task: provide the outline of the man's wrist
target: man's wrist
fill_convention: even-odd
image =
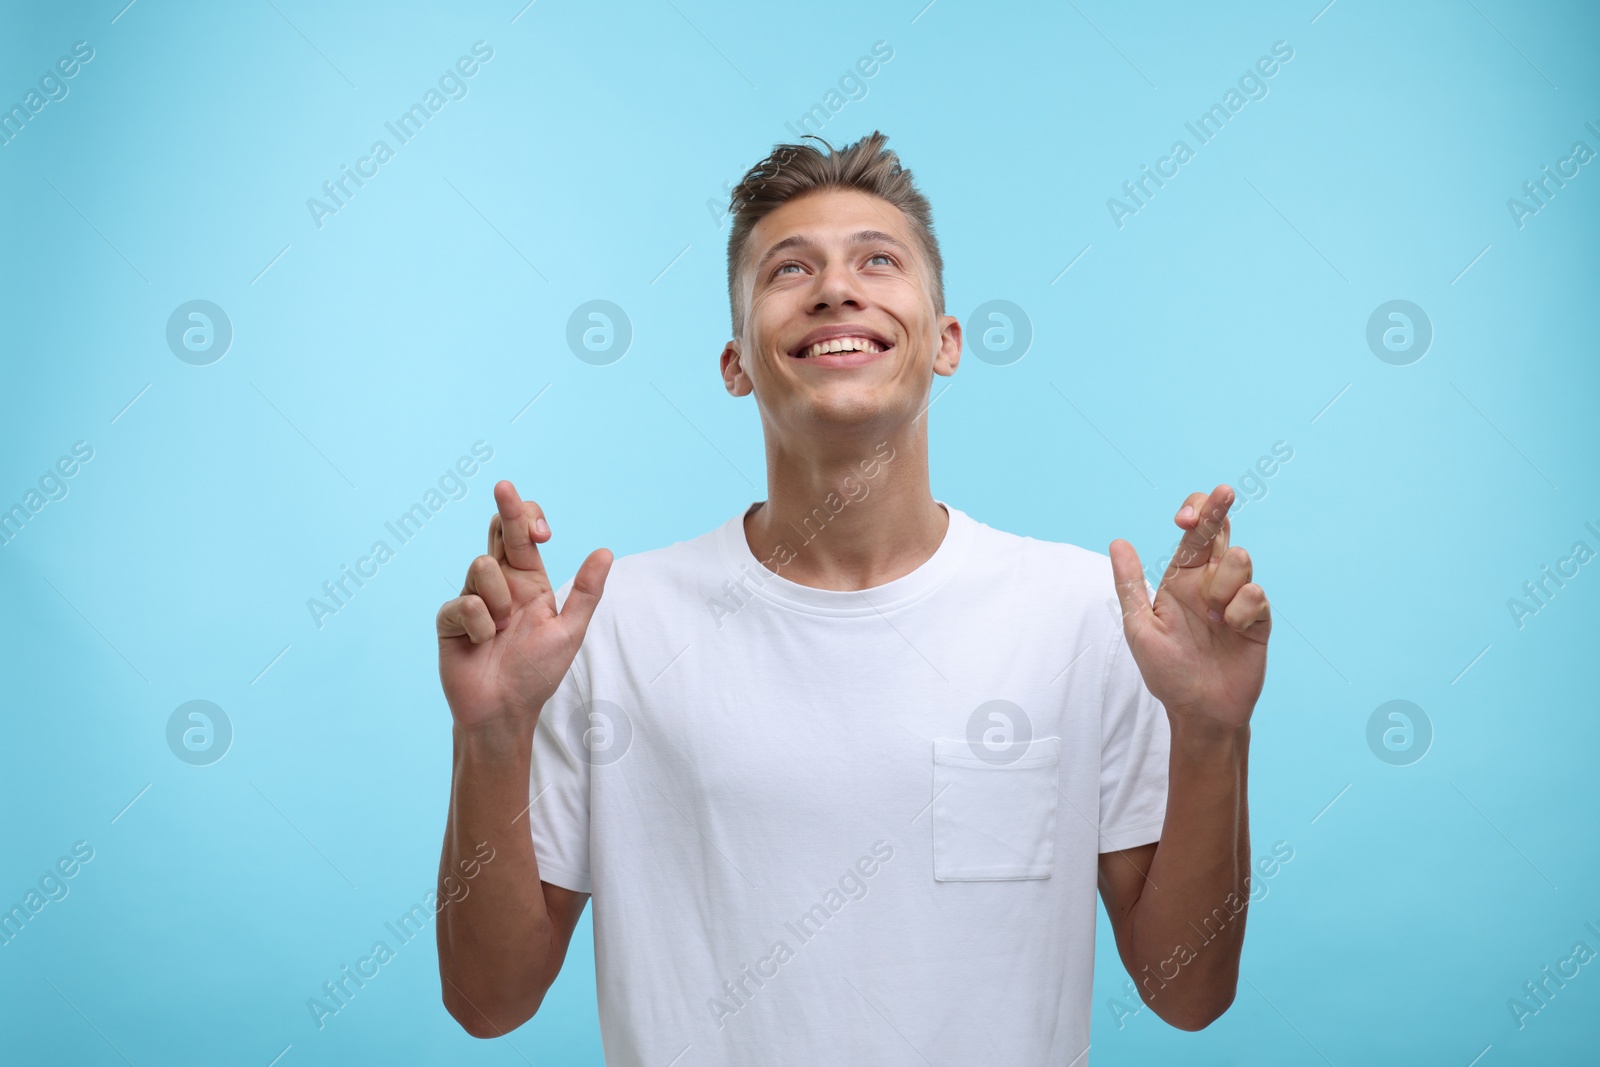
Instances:
[[[508,716],[466,726],[456,721],[453,726],[453,737],[458,758],[473,763],[526,763],[530,761],[533,737],[538,720],[536,716]]]
[[[1171,747],[1174,752],[1182,751],[1196,756],[1221,757],[1244,753],[1248,750],[1250,738],[1250,724],[1248,720],[1238,725],[1233,725],[1212,717],[1198,714],[1169,714]]]

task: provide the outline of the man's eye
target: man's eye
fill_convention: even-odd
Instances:
[[[875,260],[885,260],[888,265],[893,265],[894,262],[892,257],[885,253],[877,253],[870,257],[869,263]]]
[[[793,263],[786,263],[777,268],[774,272],[774,276],[781,274],[791,267],[799,271],[800,267],[799,264]]]

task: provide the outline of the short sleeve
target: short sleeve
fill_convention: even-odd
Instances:
[[[1128,646],[1120,619],[1114,621],[1107,664],[1102,713],[1102,746],[1100,780],[1099,852],[1110,852],[1156,842],[1161,838],[1167,800],[1170,729],[1165,708],[1148,690]]]
[[[533,738],[528,817],[536,860],[542,880],[577,892],[592,893],[589,864],[590,764],[572,745],[574,717],[583,714],[589,688],[588,661],[582,646],[572,666],[542,710]],[[558,606],[564,605],[573,583],[571,579],[555,593]],[[586,723],[577,728],[580,739]]]

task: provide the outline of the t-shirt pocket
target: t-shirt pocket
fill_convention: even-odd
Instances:
[[[1034,738],[1024,753],[1009,762],[998,762],[976,756],[965,739],[935,739],[932,825],[935,880],[945,881],[1021,880],[1050,878],[1053,865],[1061,738]]]

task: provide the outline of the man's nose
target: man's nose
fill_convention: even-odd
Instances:
[[[833,263],[824,267],[819,273],[814,284],[815,292],[813,310],[822,310],[832,306],[849,306],[860,308],[863,303],[863,295],[853,271],[844,263]]]

